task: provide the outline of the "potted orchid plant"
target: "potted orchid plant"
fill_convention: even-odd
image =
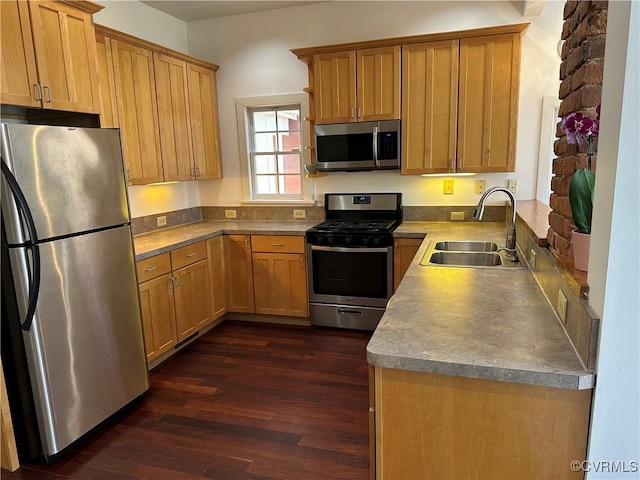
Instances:
[[[572,241],[574,253],[574,265],[578,270],[587,271],[588,265],[589,242],[590,238],[593,206],[593,199],[595,176],[592,170],[593,144],[594,138],[599,132],[600,105],[596,109],[596,118],[592,119],[580,112],[571,113],[562,120],[561,127],[566,134],[568,144],[587,144],[587,169],[578,169],[572,176],[569,187],[569,200],[572,212],[572,219],[576,229],[572,234]]]

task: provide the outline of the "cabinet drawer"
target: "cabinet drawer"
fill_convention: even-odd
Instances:
[[[138,281],[140,283],[156,278],[171,271],[171,266],[169,253],[164,253],[136,262]]]
[[[305,253],[305,243],[304,236],[276,236],[254,235],[251,237],[252,247],[252,252],[295,253]]]
[[[176,270],[196,262],[207,258],[206,242],[201,242],[177,249],[170,252],[172,269]]]

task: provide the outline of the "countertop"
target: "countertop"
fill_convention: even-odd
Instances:
[[[232,221],[202,221],[159,230],[134,236],[134,246],[137,261],[217,236],[224,234],[230,234],[249,235],[253,234],[270,235],[303,235],[307,230],[320,222],[284,221]]]
[[[421,266],[419,262],[432,240],[488,240],[504,246],[506,224],[476,223],[419,223],[405,226],[426,231],[427,235],[367,346],[367,360],[372,365],[382,367],[571,389],[586,389],[594,387],[595,375],[585,369],[546,298],[528,268],[471,268],[444,266]]]

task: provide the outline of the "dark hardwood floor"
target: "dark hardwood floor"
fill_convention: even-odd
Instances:
[[[368,478],[368,382],[365,350],[370,334],[363,332],[283,326],[226,321],[152,371],[150,375],[151,389],[133,409],[118,421],[102,428],[50,467],[25,465],[13,474],[2,470],[2,479],[40,479],[49,480],[65,478],[102,480],[137,479],[196,479],[245,480],[289,479],[293,480],[364,479]]]

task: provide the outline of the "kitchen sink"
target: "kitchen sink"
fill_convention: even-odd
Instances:
[[[475,266],[498,266],[502,265],[502,261],[500,255],[496,253],[474,252],[434,252],[429,258],[429,262],[442,265]]]
[[[504,250],[498,251],[498,246],[495,242],[481,241],[452,241],[444,240],[442,241],[434,241],[429,245],[420,262],[421,266],[450,267],[495,268],[525,268],[519,261],[513,262],[509,260]]]
[[[498,247],[496,243],[484,241],[440,241],[435,244],[434,249],[441,251],[471,252],[493,252],[497,251]]]

